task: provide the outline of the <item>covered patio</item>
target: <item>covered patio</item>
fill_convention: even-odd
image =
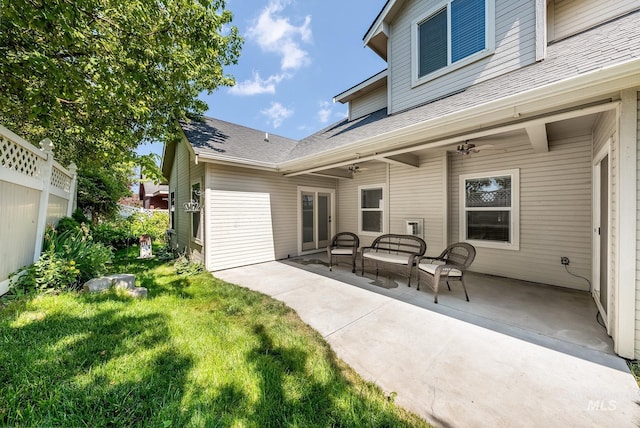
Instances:
[[[381,273],[377,279],[373,273],[365,271],[364,277],[360,276],[359,261],[357,271],[354,275],[346,264],[340,264],[329,271],[327,257],[325,252],[287,259],[281,262],[375,293],[379,294],[520,339],[592,361],[605,363],[610,360],[609,356],[614,356],[613,361],[616,365],[622,360],[614,355],[612,338],[607,335],[592,296],[588,292],[467,271],[465,278],[470,300],[466,302],[461,285],[453,281],[451,291],[442,285],[438,304],[434,304],[432,290],[424,284],[419,291],[415,285],[417,281],[413,278],[411,287],[407,287],[406,280],[397,275]]]
[[[325,255],[319,254],[214,272],[217,277],[271,296],[295,310],[301,318],[324,337],[339,358],[347,363],[363,377],[377,384],[399,404],[438,426],[635,426],[640,420],[637,385],[624,360],[612,353],[612,343],[596,319],[595,305],[588,293],[470,273],[468,280],[470,303],[464,300],[462,290],[442,291],[436,306],[429,290],[415,290],[394,278],[354,275],[346,265],[329,271]]]

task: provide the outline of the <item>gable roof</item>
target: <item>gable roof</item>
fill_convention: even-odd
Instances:
[[[395,130],[401,130],[417,124],[445,117],[455,113],[514,97],[555,84],[561,84],[574,78],[601,71],[605,73],[614,65],[637,63],[640,58],[640,27],[637,23],[640,18],[640,10],[548,46],[546,59],[519,69],[473,85],[449,95],[416,107],[390,115],[386,115],[386,108],[359,119],[350,122],[344,121],[337,123],[303,139],[293,149],[287,158],[290,161],[352,145],[375,138],[381,139],[383,135]],[[635,70],[635,74],[640,76],[640,67],[627,67]]]
[[[205,117],[201,120],[181,121],[179,124],[192,147],[195,155],[207,159],[213,159],[235,161],[243,160],[255,164],[264,164],[264,166],[272,166],[285,159],[287,155],[297,143],[295,140],[236,124],[212,118]]]
[[[425,142],[437,135],[434,129],[443,128],[450,135],[460,130],[451,127],[451,123],[469,125],[460,117],[467,117],[479,120],[497,110],[515,119],[521,114],[515,110],[521,103],[538,101],[540,97],[579,91],[582,85],[598,84],[605,88],[610,88],[605,83],[613,79],[631,78],[640,84],[640,42],[640,26],[636,25],[640,18],[640,11],[636,11],[602,25],[549,45],[544,60],[462,89],[455,93],[413,108],[390,115],[383,109],[352,121],[345,119],[298,141],[270,134],[268,143],[264,142],[264,132],[207,117],[203,122],[180,123],[196,155],[220,161],[228,161],[254,167],[264,167],[292,171],[307,163],[322,160],[341,161],[363,150],[371,152],[391,150],[391,143],[398,145],[412,143],[406,136]],[[417,128],[422,132],[416,138]],[[488,126],[487,122],[476,126]],[[431,131],[430,136],[424,130]]]

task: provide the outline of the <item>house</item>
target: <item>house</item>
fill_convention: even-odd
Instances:
[[[149,181],[139,183],[139,199],[142,203],[142,208],[147,209],[161,209],[165,210],[168,209],[168,193],[169,186],[166,184],[156,184]]]
[[[473,243],[478,251],[474,271],[591,292],[619,356],[640,358],[640,312],[638,186],[639,153],[640,5],[637,0],[606,2],[595,0],[389,0],[364,35],[364,44],[386,61],[388,68],[335,96],[335,101],[348,105],[348,118],[296,142],[214,119],[181,123],[184,140],[164,147],[163,172],[169,180],[171,223],[178,246],[186,248],[211,271],[319,251],[336,231],[356,231],[364,246],[381,233],[406,233],[408,225],[428,242],[427,254],[437,254],[449,243],[463,240]],[[199,209],[185,212],[182,205],[192,200]],[[560,262],[567,257],[570,269]]]

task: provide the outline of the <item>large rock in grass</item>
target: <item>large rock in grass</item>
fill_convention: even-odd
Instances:
[[[106,277],[112,279],[112,286],[117,289],[124,289],[126,290],[135,288],[135,275],[131,274],[117,274]]]
[[[112,279],[108,277],[101,277],[97,278],[94,278],[86,282],[83,286],[83,290],[87,292],[93,293],[98,292],[102,292],[106,291],[110,289],[113,283]]]
[[[140,299],[141,298],[146,298],[147,296],[147,289],[143,287],[134,287],[136,288],[126,290],[126,293],[131,297]]]
[[[142,297],[146,297],[147,291],[145,288],[135,286],[135,275],[131,274],[115,274],[110,276],[95,278],[88,281],[83,285],[83,290],[91,293],[108,291],[109,289],[113,288],[126,291],[130,295],[137,298]]]

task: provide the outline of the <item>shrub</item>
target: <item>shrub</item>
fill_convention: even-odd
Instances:
[[[12,279],[11,287],[19,293],[38,291],[78,289],[83,282],[106,272],[107,264],[111,262],[112,256],[111,250],[100,243],[94,243],[85,225],[79,229],[60,232],[50,228],[46,231],[43,246],[43,252],[38,261]]]
[[[189,257],[186,253],[180,254],[174,263],[174,265],[177,274],[186,276],[195,275],[204,271],[204,265],[200,263],[191,261]]]
[[[62,217],[58,222],[56,226],[56,230],[61,233],[68,231],[80,231],[80,223],[75,219],[71,217]]]
[[[99,242],[105,245],[113,247],[115,249],[121,249],[132,243],[133,237],[130,222],[126,219],[121,217],[113,220],[93,225],[92,230],[92,234],[95,242]]]
[[[133,234],[133,236],[137,238],[145,234],[150,236],[154,242],[164,242],[166,237],[166,231],[169,227],[169,216],[168,212],[160,212],[156,211],[150,214],[143,212],[139,212],[135,213],[129,217]]]

